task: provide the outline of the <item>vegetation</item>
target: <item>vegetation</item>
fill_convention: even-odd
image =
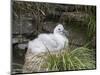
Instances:
[[[78,47],[80,48],[77,48],[71,51],[67,51],[61,52],[58,54],[49,54],[46,63],[47,61],[47,65],[46,65],[48,69],[48,71],[57,71],[72,70],[78,70],[91,69],[95,69],[96,68],[95,57],[93,55],[93,50],[83,47]]]
[[[96,16],[91,16],[89,17],[88,30],[88,37],[90,38],[94,36],[95,36],[96,30]]]

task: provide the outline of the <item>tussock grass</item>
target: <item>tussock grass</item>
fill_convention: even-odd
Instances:
[[[64,50],[63,52],[60,52],[56,54],[49,53],[47,56],[46,63],[48,63],[44,65],[47,66],[48,71],[56,71],[71,70],[75,70],[90,69],[95,69],[96,65],[95,64],[95,56],[93,54],[93,50],[83,47],[80,47],[73,50],[69,51]]]
[[[91,16],[89,20],[88,27],[88,37],[90,38],[94,36],[95,36],[96,32],[96,17],[95,16]]]

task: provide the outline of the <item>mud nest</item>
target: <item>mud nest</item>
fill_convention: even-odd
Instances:
[[[32,53],[31,50],[27,50],[27,52],[25,56],[25,62],[23,66],[23,73],[28,73],[41,72],[51,71],[50,68],[49,70],[47,66],[48,64],[47,60],[48,62],[48,57],[49,55],[52,59],[54,54],[57,58],[58,55],[58,58],[60,54],[64,53],[64,50],[52,52],[47,51],[49,52],[37,53]],[[54,69],[54,71],[55,71],[55,70]]]

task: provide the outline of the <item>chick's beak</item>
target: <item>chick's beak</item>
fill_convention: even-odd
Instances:
[[[64,34],[68,37],[69,36],[69,32],[65,30],[64,29]]]

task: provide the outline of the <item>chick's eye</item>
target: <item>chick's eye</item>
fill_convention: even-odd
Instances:
[[[61,28],[57,29],[60,30],[60,29]]]

